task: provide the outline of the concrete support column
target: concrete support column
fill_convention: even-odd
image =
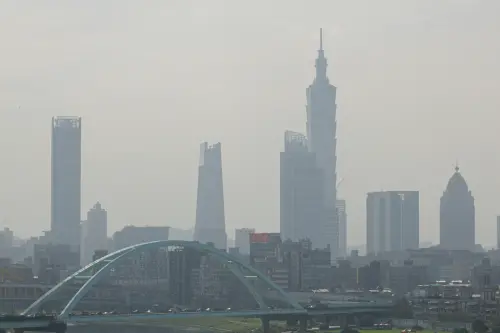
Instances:
[[[265,317],[261,317],[262,327],[262,329],[263,333],[269,333],[270,331],[270,322],[269,318]]]
[[[339,325],[341,330],[344,329],[348,327],[348,315],[339,315]]]
[[[52,324],[51,325],[50,323],[48,332],[59,333],[66,333],[67,327],[66,323],[62,322],[57,322]]]
[[[307,328],[307,321],[308,323],[307,317],[301,317],[299,321],[300,326],[299,328],[299,332],[303,333],[306,332]]]
[[[330,325],[331,319],[331,317],[329,315],[325,315],[324,321],[326,325]]]
[[[353,316],[353,319],[354,323],[358,329],[360,326],[360,320],[358,316]]]

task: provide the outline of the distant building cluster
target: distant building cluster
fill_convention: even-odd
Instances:
[[[437,247],[422,249],[387,251],[360,257],[355,251],[331,266],[329,248],[315,250],[309,240],[298,241],[282,240],[280,233],[259,233],[244,229],[248,242],[237,248],[230,248],[229,252],[241,261],[257,269],[285,291],[309,299],[324,299],[354,300],[374,297],[397,298],[408,294],[415,312],[421,318],[438,317],[447,312],[454,313],[466,305],[468,313],[486,311],[484,306],[495,303],[498,298],[497,287],[500,283],[500,251],[474,252],[467,250],[447,250]],[[253,308],[257,306],[254,299],[242,285],[237,275],[228,268],[226,260],[215,257],[206,252],[184,247],[163,248],[139,252],[124,261],[112,271],[103,284],[81,303],[86,309],[96,311],[126,310],[129,290],[134,291],[134,307],[146,309],[154,304],[167,308],[177,303],[190,308]],[[69,245],[59,244],[35,244],[33,257],[17,264],[8,259],[0,259],[0,295],[5,295],[0,305],[9,308],[26,306],[79,267],[79,257],[71,250]],[[111,244],[116,248],[122,248],[139,240],[151,241],[163,238],[168,229],[129,226],[114,234]],[[96,250],[91,260],[96,260],[108,254],[107,250]],[[242,270],[247,279],[252,280],[253,273]],[[239,249],[248,245],[249,253],[240,253]],[[267,287],[263,285],[262,293],[267,294]]]
[[[249,261],[251,265],[270,277],[270,279],[283,289],[289,291],[295,291],[310,290],[328,285],[328,271],[331,269],[330,260],[331,255],[328,247],[324,249],[313,249],[311,242],[307,240],[296,242],[289,240],[283,242],[279,233],[252,233],[250,236],[250,250]]]

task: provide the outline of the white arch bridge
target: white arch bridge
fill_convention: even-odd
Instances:
[[[122,249],[103,257],[84,267],[55,286],[32,304],[17,318],[0,320],[0,333],[7,328],[27,329],[54,332],[65,332],[68,323],[90,323],[138,321],[177,318],[206,317],[261,317],[264,332],[269,331],[269,320],[299,320],[301,328],[305,329],[306,318],[322,316],[327,318],[336,317],[346,318],[353,315],[387,313],[393,306],[388,304],[366,304],[348,302],[315,309],[306,309],[261,272],[223,251],[217,249],[212,246],[194,242],[169,240],[138,244]],[[114,270],[127,265],[127,260],[149,251],[153,252],[163,248],[171,248],[190,249],[201,254],[209,255],[218,261],[224,268],[229,270],[242,284],[257,304],[256,308],[241,310],[235,310],[204,311],[192,310],[173,313],[168,312],[112,314],[93,314],[73,313],[74,309],[82,300],[100,281],[104,281]],[[45,304],[52,301],[58,301],[58,293],[68,286],[75,292],[68,302],[64,302],[62,310],[54,317],[45,316],[39,317]],[[278,298],[281,307],[277,308],[269,302],[275,302]],[[260,280],[258,286],[263,288],[256,288],[256,280]]]
[[[257,290],[253,281],[247,278],[250,273],[254,279],[256,278],[264,284],[268,292],[279,296],[285,305],[283,310],[287,313],[305,313],[305,309],[289,295],[262,273],[225,252],[217,249],[212,246],[203,244],[196,242],[170,240],[156,241],[139,244],[122,249],[101,258],[84,267],[62,281],[27,308],[22,315],[33,315],[40,312],[44,304],[55,299],[58,292],[63,288],[77,281],[85,281],[64,307],[57,317],[60,320],[68,321],[75,307],[82,299],[99,281],[108,276],[110,272],[132,256],[150,250],[156,250],[160,248],[177,247],[187,249],[192,249],[199,252],[210,255],[231,271],[234,275],[243,285],[252,296],[258,305],[258,309],[253,309],[253,311],[260,314],[264,312],[274,312],[278,311],[270,306],[261,291]],[[205,315],[217,315],[212,313],[206,313]]]

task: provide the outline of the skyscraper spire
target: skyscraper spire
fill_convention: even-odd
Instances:
[[[327,77],[326,73],[327,69],[327,61],[324,55],[323,44],[323,37],[322,28],[320,28],[320,47],[318,51],[318,56],[316,60],[316,80],[327,81]]]
[[[323,51],[323,37],[322,39],[323,35],[322,32],[322,28],[320,28],[320,49],[318,50]]]

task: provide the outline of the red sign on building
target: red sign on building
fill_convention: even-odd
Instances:
[[[253,243],[268,243],[269,239],[269,234],[267,233],[254,233],[250,234],[250,242]]]

